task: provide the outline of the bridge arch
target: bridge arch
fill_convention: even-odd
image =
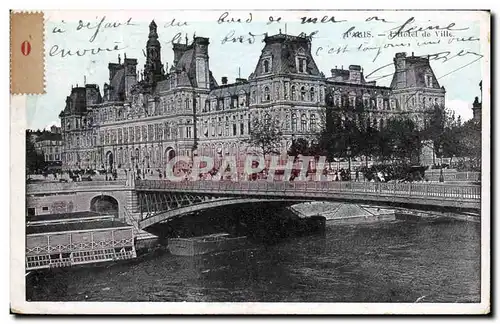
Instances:
[[[90,210],[95,212],[102,213],[106,213],[113,214],[118,216],[119,210],[119,204],[116,198],[113,197],[108,195],[100,195],[92,198],[90,202]]]
[[[311,201],[311,199],[303,198],[258,198],[236,197],[230,197],[214,198],[206,197],[207,199],[199,202],[175,208],[168,210],[160,211],[151,216],[147,216],[138,223],[142,230],[159,223],[171,219],[184,216],[190,213],[208,210],[221,207],[225,207],[233,205],[256,204],[260,203],[277,204],[284,206],[289,206],[300,203]]]

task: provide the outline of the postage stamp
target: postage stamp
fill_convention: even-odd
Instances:
[[[11,305],[13,313],[28,314],[486,314],[490,313],[490,13],[486,11],[382,11],[267,10],[97,11],[11,12],[10,31],[12,192],[11,205]]]
[[[44,93],[44,21],[42,12],[11,12],[10,17],[10,42],[11,46],[10,53],[10,92],[13,94],[40,94]]]

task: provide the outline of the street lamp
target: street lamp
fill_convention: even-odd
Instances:
[[[444,182],[443,167],[443,155],[442,157],[443,149],[441,144],[438,149],[438,151],[440,155],[440,171],[439,182]]]
[[[347,152],[348,160],[348,179],[350,182],[351,178],[351,152],[352,154],[351,148],[349,145],[347,148],[346,154]]]
[[[394,146],[393,144],[393,164],[397,163],[396,162],[397,156],[398,147],[396,143]]]

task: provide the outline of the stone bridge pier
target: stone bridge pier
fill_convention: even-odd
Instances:
[[[92,211],[103,213],[112,213],[123,219],[134,215],[139,212],[137,193],[134,188],[135,182],[133,174],[129,174],[129,177],[125,180],[111,181],[88,181],[63,183],[61,182],[47,182],[31,183],[27,185],[26,198],[26,213],[33,216],[45,214],[55,214]]]

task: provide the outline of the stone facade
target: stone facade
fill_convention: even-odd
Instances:
[[[353,109],[361,104],[377,127],[383,126],[386,120],[392,116],[406,114],[421,126],[425,124],[430,106],[434,104],[444,105],[445,90],[439,86],[427,59],[398,53],[394,60],[396,70],[390,87],[377,86],[374,82],[366,82],[360,66],[351,65],[348,70],[333,68],[329,78],[320,72],[311,54],[311,38],[281,34],[264,37],[265,44],[253,73],[246,79],[239,78],[230,85],[223,76],[220,86],[213,76],[209,64],[209,38],[196,37],[188,44],[173,43],[174,61],[170,67],[161,63],[161,50],[156,24],[152,21],[146,48],[146,61],[143,71],[137,71],[137,60],[125,57],[109,65],[109,83],[105,83],[102,96],[98,85],[90,84],[73,88],[66,101],[66,109],[60,114],[64,144],[63,163],[65,169],[86,168],[117,168],[151,170],[161,169],[175,155],[191,156],[195,154],[219,157],[226,154],[246,155],[248,148],[241,140],[248,137],[250,122],[253,118],[277,118],[281,123],[283,134],[282,151],[286,152],[294,137],[312,138],[322,126],[324,110],[339,105]],[[346,118],[351,113],[346,109]]]
[[[45,162],[54,163],[61,163],[62,159],[63,145],[61,132],[61,128],[56,126],[51,126],[50,131],[46,131],[41,132],[39,136],[36,136],[36,140],[34,142],[35,149],[40,153],[44,155]]]

